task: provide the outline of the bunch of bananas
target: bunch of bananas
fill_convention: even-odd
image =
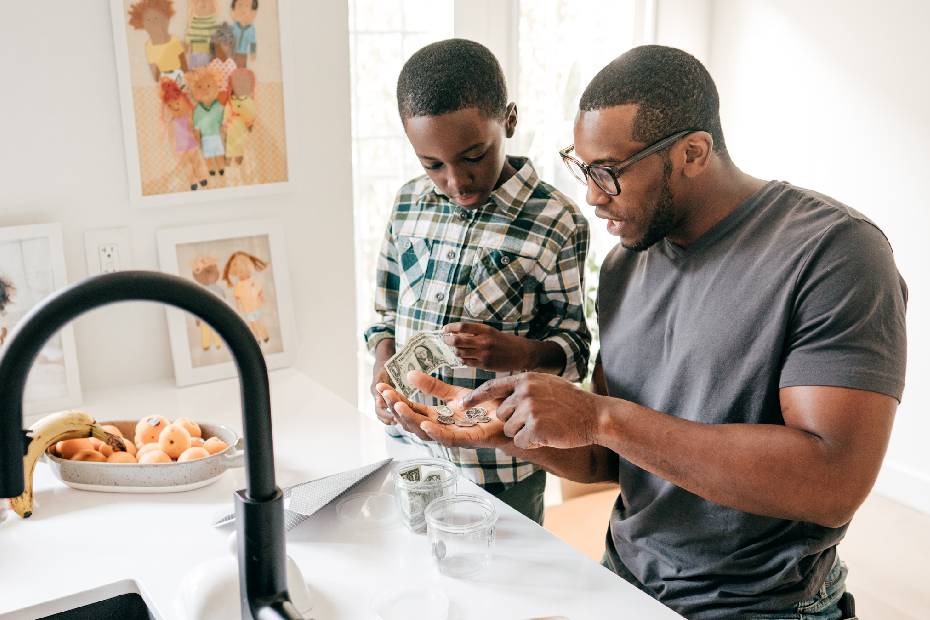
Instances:
[[[114,451],[126,451],[120,438],[107,432],[87,412],[73,410],[51,414],[42,418],[32,425],[26,433],[29,443],[23,460],[24,478],[24,490],[21,495],[10,500],[11,507],[22,519],[32,516],[33,502],[33,475],[36,463],[49,447],[62,440],[93,437],[110,445]]]

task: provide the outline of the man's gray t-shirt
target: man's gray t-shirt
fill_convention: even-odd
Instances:
[[[602,265],[598,298],[601,357],[609,394],[684,419],[705,423],[785,424],[779,406],[779,388],[804,385],[838,386],[878,392],[900,399],[904,384],[906,286],[895,266],[890,245],[880,230],[862,215],[828,197],[781,182],[770,182],[687,248],[681,248],[664,239],[640,254],[617,245]],[[659,600],[690,619],[732,618],[747,611],[783,611],[810,597],[823,583],[845,529],[754,515],[704,500],[620,458],[620,490],[607,537],[608,564],[622,563]]]

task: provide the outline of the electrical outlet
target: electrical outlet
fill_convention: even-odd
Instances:
[[[131,268],[131,259],[128,227],[90,230],[85,232],[85,251],[88,271],[88,275],[94,275],[110,273]]]

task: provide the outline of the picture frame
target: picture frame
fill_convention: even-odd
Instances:
[[[253,332],[264,354],[269,369],[285,367],[293,364],[297,340],[285,246],[283,224],[273,220],[252,220],[165,229],[157,231],[160,270],[197,282],[218,296],[236,310]],[[169,335],[177,385],[181,386],[233,377],[237,371],[225,345],[212,330],[190,314],[175,308],[166,308]]]
[[[41,301],[54,292],[66,286],[68,282],[63,248],[61,226],[57,223],[4,227],[0,228],[0,351],[16,324]],[[75,341],[71,324],[64,327],[46,343],[34,362],[26,384],[23,413],[28,416],[71,408],[80,405],[82,398]]]
[[[256,11],[246,11],[241,7],[252,6],[252,0],[237,0],[235,9],[229,0],[110,0],[130,200],[132,204],[143,207],[197,203],[288,191],[292,183],[294,105],[287,30],[288,0],[258,0]],[[239,54],[237,45],[256,52]]]

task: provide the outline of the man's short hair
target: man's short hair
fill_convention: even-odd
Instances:
[[[479,43],[463,39],[449,39],[425,46],[416,52],[404,65],[398,78],[397,88],[398,109],[402,120],[418,116],[436,116],[475,106],[488,118],[503,118],[506,112],[507,94],[505,79],[500,65],[491,51]]]
[[[581,97],[579,108],[583,111],[597,110],[618,105],[635,104],[639,106],[633,126],[633,139],[648,144],[685,129],[699,129],[709,132],[713,138],[715,152],[726,155],[727,151],[719,116],[719,96],[714,82],[706,68],[693,56],[679,49],[656,45],[647,45],[631,49],[608,64],[591,80]]]

